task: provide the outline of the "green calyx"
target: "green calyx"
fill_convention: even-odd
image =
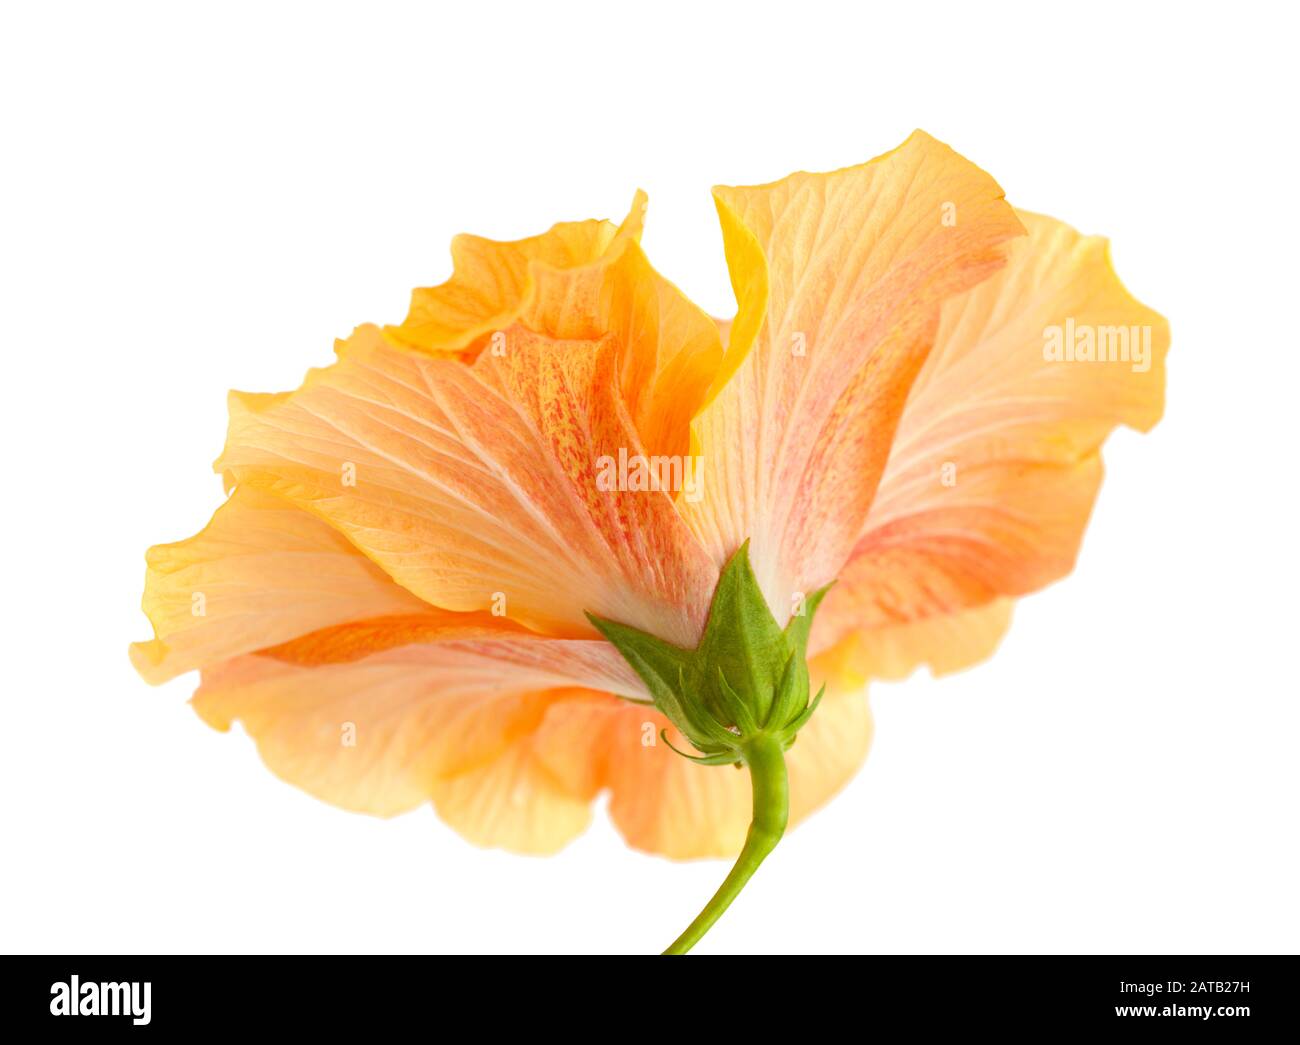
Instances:
[[[694,650],[683,649],[630,626],[587,614],[594,625],[620,652],[647,685],[656,705],[701,754],[684,756],[705,765],[746,764],[756,738],[778,742],[781,750],[788,749],[821,700],[821,691],[810,701],[810,681],[806,660],[808,639],[813,615],[830,586],[821,589],[802,599],[784,630],[779,626],[761,591],[749,561],[747,540],[733,555],[720,574],[701,641]]]

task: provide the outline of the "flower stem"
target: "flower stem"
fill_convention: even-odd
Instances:
[[[744,846],[732,869],[716,893],[692,923],[663,953],[669,955],[686,953],[702,938],[738,895],[765,858],[775,847],[782,836],[788,821],[788,782],[782,742],[774,737],[759,733],[744,744],[744,759],[750,770],[753,796],[753,815]]]

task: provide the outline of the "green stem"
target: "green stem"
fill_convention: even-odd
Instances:
[[[744,745],[744,759],[750,770],[753,796],[753,815],[744,846],[734,866],[716,893],[692,923],[663,954],[685,954],[702,938],[738,895],[765,858],[775,847],[782,836],[788,821],[788,781],[781,740],[759,733]]]

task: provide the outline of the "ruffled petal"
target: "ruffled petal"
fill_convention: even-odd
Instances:
[[[690,422],[703,403],[720,367],[724,351],[716,322],[652,268],[638,244],[627,243],[609,273],[604,298],[603,333],[611,334],[622,347],[619,378],[620,388],[645,452],[653,457],[662,455],[679,459],[690,453]],[[690,483],[689,479],[672,490],[689,498],[697,495]]]
[[[676,511],[671,490],[618,488],[616,465],[621,456],[637,456],[643,449],[618,386],[619,342],[611,336],[597,341],[555,340],[517,326],[509,329],[503,352],[484,351],[473,365],[393,348],[374,328],[362,327],[340,350],[336,365],[310,373],[302,389],[286,397],[232,397],[230,437],[218,467],[231,480],[271,491],[330,523],[404,587],[434,606],[460,611],[495,610],[534,629],[557,635],[592,635],[584,610],[633,625],[685,646],[698,637],[718,570]]]
[[[287,782],[341,808],[383,816],[401,814],[429,800],[448,824],[474,843],[529,853],[553,853],[587,826],[591,800],[610,789],[612,818],[632,846],[676,858],[735,855],[751,816],[748,775],[723,768],[697,766],[671,751],[658,735],[666,727],[678,748],[689,747],[648,701],[644,686],[613,647],[602,641],[550,639],[497,630],[484,616],[447,617],[446,623],[369,621],[337,626],[207,670],[192,703],[206,723],[224,732],[239,720],[271,770]],[[836,693],[827,697],[788,755],[792,824],[828,800],[857,770],[871,741],[871,720],[864,693]]]
[[[682,508],[719,563],[748,537],[757,576],[778,618],[789,614],[793,594],[812,590],[836,577],[858,539],[904,403],[933,339],[942,302],[984,279],[1002,264],[1007,240],[1024,232],[993,179],[936,140],[918,132],[896,150],[862,166],[825,174],[796,174],[772,185],[714,190],[739,311],[730,329],[728,348],[709,403],[695,420],[694,437],[704,461],[704,500]]]
[[[825,650],[852,632],[907,627],[905,647],[919,664],[945,654],[921,641],[954,642],[953,629],[970,622],[977,630],[967,639],[980,647],[989,617],[968,614],[945,624],[939,619],[1033,591],[1070,572],[1102,477],[1099,446],[1118,423],[1146,431],[1161,417],[1168,327],[1164,319],[1132,298],[1115,276],[1104,239],[1082,236],[1057,220],[1021,212],[1029,237],[1013,245],[1007,268],[945,307],[935,348],[915,384],[897,432],[886,471],[853,555],[817,616],[813,646]],[[1081,338],[1087,329],[1096,353],[1105,344],[1106,359],[1056,359],[1053,337]],[[905,664],[895,658],[888,671],[902,673]]]
[[[1014,600],[998,599],[977,607],[923,620],[851,632],[834,645],[812,657],[809,668],[814,676],[825,678],[838,689],[859,689],[871,680],[901,680],[924,664],[936,678],[981,663],[993,654],[1010,625]]]
[[[620,232],[631,239],[639,238],[644,199],[639,193],[629,217],[619,228],[604,219],[559,223],[543,234],[514,241],[497,241],[470,235],[459,235],[452,240],[453,275],[445,284],[413,290],[409,313],[401,325],[385,327],[384,334],[395,344],[429,353],[453,353],[480,349],[493,334],[512,326],[525,310],[546,310],[558,297],[546,284],[561,277],[563,272],[594,264],[618,241]]]
[[[446,639],[366,652],[334,638],[307,637],[265,653],[240,657],[207,672],[192,701],[196,710],[213,728],[226,730],[239,719],[269,767],[283,779],[324,800],[347,809],[384,816],[402,813],[430,800],[451,825],[475,842],[529,852],[554,852],[587,823],[586,802],[563,788],[532,752],[532,737],[553,703],[582,697],[589,687],[645,698],[644,687],[607,643],[481,633],[469,639],[461,629]]]
[[[142,676],[154,683],[335,624],[371,617],[420,613],[429,607],[395,583],[333,528],[284,500],[260,491],[241,487],[219,508],[204,531],[182,542],[156,546],[148,551],[143,607],[154,627],[155,639],[131,645],[131,659]]]
[[[644,193],[638,193],[628,217],[600,256],[589,263],[561,267],[538,260],[529,262],[529,292],[518,310],[519,326],[553,339],[598,341],[608,337],[616,341],[618,384],[645,452],[650,455],[685,455],[689,449],[689,421],[701,405],[722,361],[722,343],[717,323],[651,266],[638,242],[646,200]]]
[[[468,841],[478,845],[531,855],[551,855],[585,831],[591,820],[591,804],[559,786],[532,752],[529,738],[515,741],[488,765],[436,782],[432,800],[441,818]]]

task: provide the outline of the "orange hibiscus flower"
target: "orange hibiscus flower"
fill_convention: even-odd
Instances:
[[[768,850],[759,806],[773,811],[774,834],[825,802],[860,766],[872,736],[864,682],[903,676],[922,663],[946,673],[988,656],[1008,625],[1011,601],[1069,572],[1101,478],[1100,445],[1117,423],[1147,430],[1161,414],[1167,324],[1124,291],[1103,243],[1050,218],[1014,211],[991,176],[921,132],[864,166],[714,192],[738,309],[729,323],[710,319],[649,265],[639,245],[643,196],[622,223],[578,221],[514,243],[458,236],[449,281],[417,292],[401,326],[359,328],[292,394],[231,394],[228,442],[216,466],[231,493],[198,536],[149,551],[144,605],[156,637],[131,647],[135,667],[152,683],[200,668],[195,710],[219,730],[239,719],[277,776],[344,808],[388,817],[427,803],[471,842],[531,853],[553,853],[587,827],[593,797],[608,789],[611,818],[633,847],[680,858],[751,854],[730,895]],[[672,751],[692,747],[703,761],[749,763],[751,775],[700,766]],[[678,950],[689,946],[730,900],[723,894]],[[820,705],[809,699],[809,679],[828,684]]]

